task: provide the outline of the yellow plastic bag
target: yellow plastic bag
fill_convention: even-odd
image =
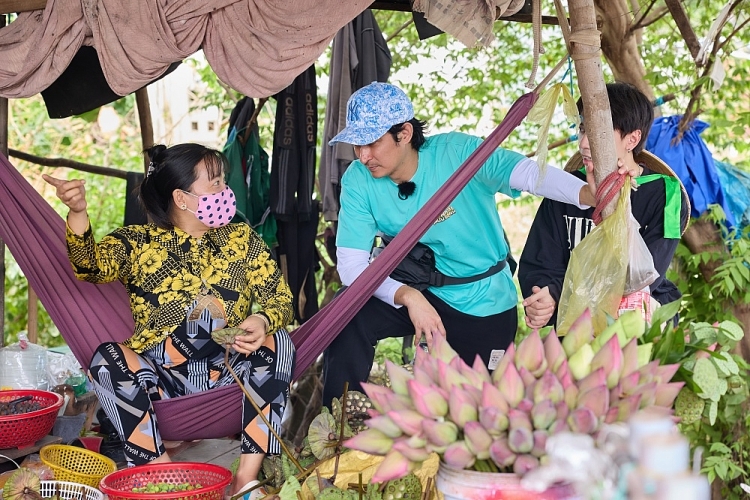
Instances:
[[[592,230],[572,252],[564,280],[558,311],[557,335],[565,335],[574,321],[588,308],[591,312],[595,334],[598,334],[607,327],[607,316],[616,317],[619,304],[624,294],[629,260],[628,231],[630,213],[630,183],[626,182],[621,190],[615,212]]]

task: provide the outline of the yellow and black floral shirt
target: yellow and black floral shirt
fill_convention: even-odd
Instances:
[[[153,224],[127,226],[117,229],[96,244],[90,226],[84,235],[77,235],[68,228],[66,237],[69,256],[76,278],[94,283],[121,281],[127,290],[135,323],[134,335],[124,343],[138,353],[149,349],[163,341],[185,320],[187,309],[203,288],[209,291],[223,303],[228,326],[237,326],[250,314],[253,299],[262,307],[261,311],[270,321],[268,334],[272,334],[292,321],[293,315],[291,292],[262,238],[246,224],[241,223],[208,230],[201,238],[196,238],[177,228],[169,230],[160,228]]]

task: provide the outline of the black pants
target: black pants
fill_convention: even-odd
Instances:
[[[323,373],[324,377],[323,404],[330,407],[331,399],[341,397],[345,381],[349,383],[349,390],[362,391],[361,383],[367,380],[373,362],[377,341],[387,338],[414,335],[415,331],[406,307],[395,308],[379,299],[372,297],[335,339],[325,352]],[[514,341],[518,320],[516,307],[499,314],[484,317],[472,316],[456,310],[428,291],[423,291],[424,296],[437,311],[446,330],[448,342],[464,361],[472,365],[478,353],[487,365],[492,350],[505,349]]]

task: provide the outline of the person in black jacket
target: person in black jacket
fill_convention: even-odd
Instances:
[[[664,304],[678,299],[681,295],[676,286],[664,277],[678,244],[681,232],[686,227],[689,211],[688,201],[668,166],[656,157],[643,149],[649,133],[654,116],[652,104],[646,96],[632,85],[623,83],[607,84],[615,136],[618,160],[626,166],[638,164],[640,173],[636,181],[639,187],[631,193],[632,214],[640,225],[640,232],[653,258],[655,269],[660,275],[650,286],[650,293],[657,302]],[[522,293],[527,327],[538,328],[555,324],[562,287],[571,252],[594,227],[592,217],[594,208],[583,209],[545,198],[540,205],[530,230],[526,244],[520,259],[518,277]],[[585,180],[585,171],[577,169],[583,165],[592,168],[591,151],[585,129],[582,124],[579,133],[579,151],[568,163],[565,170],[575,170],[573,174]],[[664,210],[669,201],[673,208],[679,202],[679,210]],[[583,105],[580,99],[577,104],[579,113],[583,115]]]

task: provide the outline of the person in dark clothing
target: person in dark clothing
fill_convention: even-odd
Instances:
[[[654,117],[652,104],[646,96],[630,84],[613,83],[607,85],[615,136],[618,159],[627,167],[637,164],[640,175],[635,178],[639,188],[631,193],[632,214],[641,227],[639,231],[649,249],[659,276],[649,287],[651,296],[662,305],[681,298],[681,294],[675,285],[664,277],[678,244],[681,233],[687,225],[689,213],[689,203],[676,176],[664,162],[643,149]],[[522,293],[527,327],[538,328],[555,324],[563,282],[572,251],[594,228],[593,215],[594,208],[581,209],[575,206],[545,198],[541,203],[531,227],[526,244],[520,259],[518,277]],[[578,169],[583,165],[589,169],[593,168],[588,138],[582,124],[579,135],[579,150],[564,168],[584,180],[586,175],[584,169]],[[577,102],[579,113],[584,113],[581,99]]]

